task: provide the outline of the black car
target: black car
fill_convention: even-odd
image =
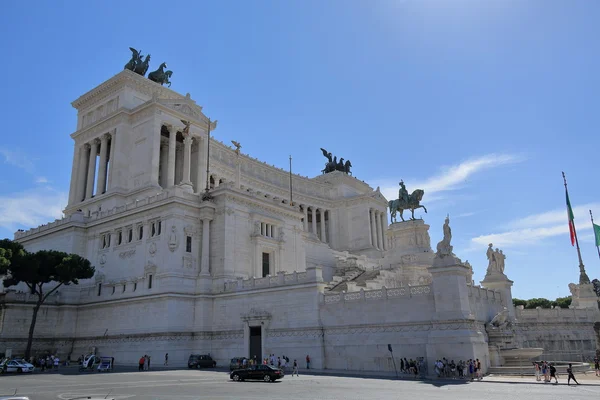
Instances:
[[[203,355],[191,354],[188,360],[188,366],[191,370],[191,368],[212,368],[216,367],[216,361],[213,360],[210,355]]]
[[[254,365],[244,369],[238,369],[231,372],[230,377],[233,381],[254,380],[262,380],[266,382],[272,382],[276,380],[284,377],[284,371],[280,369],[267,365]]]

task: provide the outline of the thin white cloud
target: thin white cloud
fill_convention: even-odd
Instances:
[[[567,217],[566,202],[565,206],[551,211],[532,215],[526,217],[513,220],[508,225],[509,228],[525,228],[539,226],[551,225],[563,223],[567,224]],[[589,223],[589,210],[600,210],[600,203],[590,203],[579,206],[572,207],[577,227],[583,223]]]
[[[413,179],[405,179],[406,184],[409,189],[414,188],[419,188],[424,190],[427,196],[427,202],[429,203],[441,200],[446,197],[439,192],[455,190],[460,189],[468,178],[480,172],[502,166],[516,163],[524,161],[524,157],[518,155],[508,154],[490,154],[469,159],[458,164],[442,168],[440,173],[423,180]],[[389,199],[393,199],[397,198],[398,190],[398,182],[388,183],[381,186],[381,191],[384,196]]]
[[[0,148],[0,154],[4,160],[4,163],[15,166],[24,170],[30,173],[34,173],[35,166],[31,158],[25,154],[17,150],[11,150],[4,148]]]
[[[44,184],[49,182],[48,179],[42,176],[38,177],[37,177],[35,182],[39,184]]]
[[[473,158],[456,165],[443,168],[441,173],[422,182],[415,183],[416,187],[422,188],[427,193],[434,193],[444,191],[459,189],[461,184],[464,184],[465,180],[471,176],[484,170],[490,169],[509,164],[517,163],[523,161],[523,157],[509,154],[489,154],[477,158]]]
[[[513,247],[527,245],[538,244],[547,238],[562,235],[568,240],[569,233],[566,204],[564,208],[532,215],[513,220],[507,224],[508,230],[503,232],[477,236],[471,241],[479,245],[486,245],[492,242],[494,246],[505,247]],[[591,224],[589,218],[589,209],[600,209],[600,203],[591,203],[579,206],[573,208],[577,231],[584,232],[591,229]]]
[[[15,231],[17,229],[21,227],[28,228],[37,226],[62,217],[62,211],[68,201],[68,197],[66,193],[60,192],[47,187],[42,189],[34,190],[0,196],[0,227]]]

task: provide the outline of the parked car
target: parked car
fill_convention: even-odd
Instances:
[[[268,365],[254,365],[244,369],[238,369],[231,372],[230,377],[233,381],[256,380],[262,380],[266,382],[273,382],[284,377],[284,371],[278,368]]]
[[[216,361],[212,359],[210,355],[203,355],[191,354],[188,360],[188,366],[191,370],[191,368],[212,368],[216,367]]]
[[[34,372],[34,367],[32,364],[15,360],[4,360],[0,365],[0,373],[7,373],[14,372],[18,373],[29,372]]]
[[[233,371],[237,369],[243,369],[243,360],[246,358],[244,357],[235,357],[231,359],[230,364],[230,371]]]

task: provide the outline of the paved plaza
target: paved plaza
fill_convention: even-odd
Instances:
[[[210,399],[214,400],[282,398],[315,400],[392,399],[396,400],[400,398],[453,399],[473,398],[480,399],[512,399],[567,398],[572,400],[596,398],[600,393],[600,378],[581,376],[580,386],[554,385],[534,382],[534,378],[487,377],[483,382],[425,381],[397,380],[349,377],[304,375],[297,377],[286,376],[281,382],[272,383],[256,382],[230,382],[228,372],[214,371],[178,370],[141,372],[93,373],[37,373],[30,375],[7,375],[0,377],[0,394],[12,394],[17,387],[19,394],[28,396],[32,400],[65,400],[80,396],[99,396],[120,399],[145,400],[177,400]]]

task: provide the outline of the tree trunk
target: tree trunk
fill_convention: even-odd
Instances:
[[[33,309],[32,321],[31,322],[29,330],[27,346],[25,351],[25,355],[24,356],[25,360],[29,360],[32,346],[33,338],[34,331],[38,312],[41,307],[42,303],[38,302]]]

